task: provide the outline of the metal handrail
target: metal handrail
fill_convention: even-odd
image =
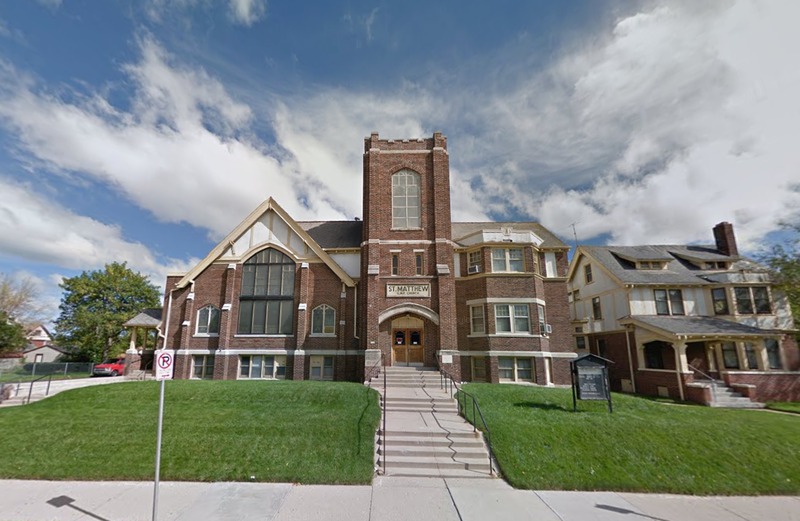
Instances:
[[[373,366],[369,368],[369,375],[372,375],[377,368],[378,376],[383,373],[383,393],[380,397],[381,412],[382,420],[382,427],[381,434],[383,445],[383,449],[380,453],[380,466],[384,475],[386,471],[386,432],[386,395],[387,385],[385,365],[385,358],[383,353],[381,353],[381,357]],[[370,378],[367,385],[371,389],[372,378]],[[383,366],[384,370],[380,371],[379,367]]]
[[[47,378],[48,380],[45,396],[48,396],[52,379],[52,374],[47,374],[49,375],[44,375],[34,380],[30,381],[29,386],[29,391],[27,399],[23,404],[29,404],[31,399],[32,391],[34,384],[40,380]]]
[[[476,398],[471,394],[463,390],[460,386],[444,368],[439,367],[440,375],[440,387],[445,389],[454,398],[453,390],[455,389],[455,397],[457,404],[458,412],[465,420],[470,421],[466,414],[466,399],[469,398],[472,404],[472,421],[474,432],[478,431],[477,422],[479,417],[483,428],[481,430],[486,440],[489,456],[489,461],[490,475],[494,475],[494,460],[491,442],[491,434]],[[464,395],[464,404],[459,398]]]
[[[707,374],[695,367],[690,364],[687,364],[688,368],[698,373],[711,381],[712,398],[715,403],[717,399],[716,396],[716,379]]]

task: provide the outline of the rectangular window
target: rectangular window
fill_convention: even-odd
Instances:
[[[481,334],[485,333],[484,307],[482,306],[470,306],[470,314],[471,334]]]
[[[576,348],[579,350],[584,350],[587,348],[586,337],[584,336],[577,336],[576,338],[575,336],[576,344]]]
[[[192,355],[192,378],[199,379],[213,379],[214,367],[214,356],[210,355]]]
[[[530,358],[498,357],[498,376],[501,381],[524,381],[533,382],[533,360]]]
[[[713,288],[711,292],[713,307],[715,315],[729,315],[729,309],[726,290],[725,288]]]
[[[755,312],[758,314],[771,314],[771,308],[768,290],[767,287],[753,287],[752,290],[753,299],[755,306]]]
[[[310,368],[309,375],[311,380],[333,380],[334,370],[333,356],[310,356]]]
[[[284,379],[286,371],[286,356],[260,355],[247,355],[245,356],[240,356],[240,362],[239,379]]]
[[[735,343],[731,342],[723,342],[722,346],[723,364],[726,369],[739,369],[740,365],[737,351]]]
[[[468,273],[479,273],[481,270],[482,260],[481,256],[481,252],[479,249],[478,251],[468,252]]]
[[[758,358],[756,350],[754,345],[750,342],[745,342],[745,354],[747,362],[748,369],[755,370],[759,369],[758,362]]]
[[[593,297],[592,300],[592,312],[594,320],[598,320],[602,319],[602,311],[600,297]]]
[[[486,372],[485,357],[471,357],[472,365],[472,382],[486,382]]]
[[[593,281],[592,266],[588,264],[584,266],[584,271],[585,283],[588,284],[592,283]]]
[[[419,275],[423,275],[423,256],[420,252],[415,255],[415,261],[416,275],[421,276]]]
[[[783,368],[781,360],[779,344],[777,340],[773,338],[765,339],[765,343],[769,367],[771,369],[775,369],[779,370]]]
[[[537,310],[539,330],[539,334],[542,336],[547,336],[548,332],[546,331],[547,327],[545,313],[545,307],[542,305],[537,305]]]
[[[495,309],[496,333],[530,333],[529,305],[525,304],[517,304],[505,305],[495,305]]]
[[[656,311],[658,315],[685,315],[682,293],[682,290],[676,289],[662,290],[664,289],[656,289],[654,292],[656,307]]]
[[[396,254],[392,254],[391,259],[391,274],[396,277],[399,273],[399,255],[395,253]]]
[[[524,272],[524,263],[523,250],[520,248],[492,248],[492,272]]]
[[[733,289],[736,301],[737,311],[740,314],[754,314],[753,300],[751,299],[750,288],[746,287],[738,287]]]

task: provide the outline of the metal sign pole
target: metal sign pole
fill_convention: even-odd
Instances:
[[[162,379],[160,383],[160,393],[158,419],[156,456],[155,465],[155,475],[154,488],[153,505],[152,520],[157,521],[158,503],[158,498],[160,475],[161,448],[162,436],[163,415],[164,403],[165,380]]]

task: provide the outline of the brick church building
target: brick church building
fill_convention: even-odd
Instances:
[[[452,222],[451,215],[448,150],[445,136],[439,133],[424,139],[387,140],[374,133],[365,140],[363,160],[363,220],[297,222],[271,198],[260,205],[189,272],[167,277],[162,329],[165,349],[176,350],[175,378],[364,380],[378,364],[444,367],[461,381],[525,381],[545,385],[569,383],[569,362],[574,356],[567,298],[568,246],[540,224],[529,222]]]

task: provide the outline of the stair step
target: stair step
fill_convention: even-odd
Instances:
[[[423,436],[418,436],[414,437],[390,437],[378,439],[378,446],[382,448],[386,442],[390,448],[397,446],[406,447],[448,447],[460,449],[478,449],[485,450],[484,445],[479,437],[450,439],[444,438],[434,438]]]
[[[484,479],[496,477],[489,474],[488,471],[465,470],[457,469],[438,469],[431,471],[427,469],[394,467],[390,467],[385,476],[400,477],[431,478],[453,478]]]
[[[438,457],[393,457],[387,456],[385,461],[387,473],[391,473],[393,469],[452,469],[482,471],[488,474],[490,470],[488,456],[483,456],[479,459],[473,458],[462,458],[458,457],[455,461],[449,458]]]
[[[390,443],[387,448],[380,447],[377,452],[380,455],[385,454],[388,458],[393,457],[412,458],[423,457],[446,458],[453,458],[458,461],[462,459],[488,459],[488,454],[481,448],[469,448],[459,447],[457,451],[452,448],[444,447],[436,447],[397,445]]]
[[[385,433],[379,430],[377,435],[381,436],[385,435],[388,439],[395,438],[415,438],[420,437],[443,438],[476,439],[480,439],[480,432],[447,432],[439,430],[435,431],[399,431],[387,430]]]

